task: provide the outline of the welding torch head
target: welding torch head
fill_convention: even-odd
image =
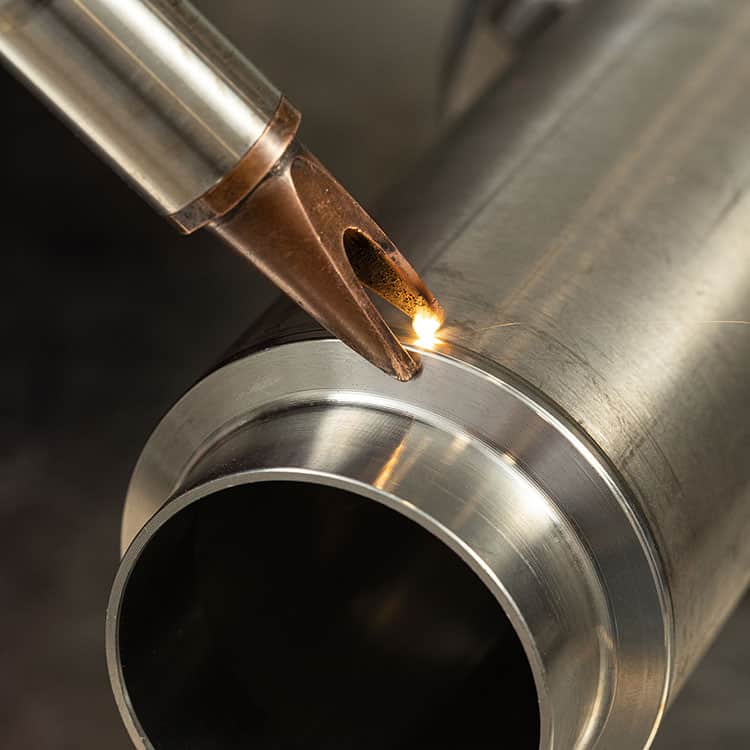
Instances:
[[[294,139],[301,115],[283,98],[276,113],[263,134],[236,167],[212,189],[170,219],[186,234],[206,225],[240,253],[325,328],[380,369],[402,381],[410,380],[421,368],[417,357],[406,351],[379,312],[365,289],[371,290],[412,319],[432,319],[437,329],[444,319],[442,308],[413,268],[375,222],[309,151]]]
[[[381,230],[317,160],[294,140],[301,117],[278,90],[186,0],[163,2],[136,0],[128,2],[57,0],[52,4],[31,0],[0,1],[0,58],[61,115],[161,213],[165,214],[186,234],[205,226],[219,234],[332,333],[376,365],[399,379],[408,380],[419,370],[419,363],[402,347],[369,298],[365,285],[413,318],[430,314],[442,322],[441,309],[415,272]]]

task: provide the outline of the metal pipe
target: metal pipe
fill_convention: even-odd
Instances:
[[[491,358],[543,392],[598,444],[629,486],[657,538],[676,614],[675,681],[682,683],[750,580],[750,550],[742,541],[750,531],[750,475],[744,458],[750,445],[750,250],[747,239],[750,216],[750,101],[742,94],[750,81],[750,62],[742,52],[750,39],[750,6],[737,0],[673,2],[610,2],[586,11],[523,69],[524,85],[500,87],[451,142],[450,157],[420,172],[417,181],[392,194],[384,209],[400,243],[413,249],[427,282],[445,302],[451,325],[440,337]]]
[[[392,709],[384,684],[412,678],[419,711],[404,700],[378,747],[428,741],[423,716],[464,748],[480,747],[512,730],[514,747],[628,750],[649,746],[664,711],[744,590],[750,573],[750,351],[750,253],[750,112],[749,9],[743,0],[613,0],[584,4],[532,51],[510,80],[497,87],[454,135],[384,206],[400,242],[420,253],[426,280],[444,301],[449,321],[431,348],[420,347],[424,370],[408,384],[399,384],[359,362],[345,347],[292,318],[276,317],[276,328],[197,384],[167,415],[148,441],[133,475],[123,519],[123,559],[113,588],[107,620],[108,665],[116,699],[134,742],[140,749],[181,747],[199,730],[171,705],[199,713],[202,735],[275,746],[284,715],[308,746],[367,746],[367,728]],[[496,602],[495,617],[479,601],[457,604],[468,621],[446,603],[433,607],[417,596],[443,569],[433,562],[407,587],[396,571],[411,571],[418,546],[358,514],[373,506],[406,527],[422,527],[460,561],[468,582],[480,581]],[[320,693],[354,712],[344,695],[362,689],[356,722],[336,721],[316,699],[316,679],[337,654],[339,632],[346,632],[336,691]],[[254,707],[240,730],[207,697],[219,694]],[[261,676],[271,663],[279,665],[278,686],[301,681],[305,698],[275,689]],[[243,597],[241,642],[226,603]],[[176,664],[181,671],[178,694],[161,692]],[[487,703],[461,703],[479,681]],[[420,620],[437,627],[435,640],[420,637]],[[507,706],[513,730],[497,720],[498,706]],[[494,659],[498,653],[510,656],[507,672]],[[362,553],[361,564],[352,564],[351,544]],[[445,685],[447,693],[430,693],[425,685]]]

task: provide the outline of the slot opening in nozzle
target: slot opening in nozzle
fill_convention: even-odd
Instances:
[[[423,295],[415,285],[409,285],[411,269],[406,272],[390,254],[391,246],[381,246],[363,231],[354,227],[350,227],[345,230],[342,239],[347,257],[357,277],[361,283],[405,314],[411,319],[413,328],[417,336],[417,343],[424,348],[433,348],[437,340],[436,335],[444,320],[443,310],[436,301]]]

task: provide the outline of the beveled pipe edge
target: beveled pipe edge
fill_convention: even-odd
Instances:
[[[489,371],[487,363],[468,363],[466,354],[448,346],[443,352],[420,352],[427,366],[413,384],[399,384],[361,361],[338,341],[308,340],[269,348],[231,362],[201,381],[173,408],[150,439],[135,470],[127,500],[123,530],[124,550],[166,501],[183,492],[194,469],[211,446],[271,410],[327,401],[339,405],[356,401],[370,408],[386,409],[437,425],[452,425],[466,432],[471,440],[512,458],[520,470],[541,488],[555,513],[559,513],[590,553],[613,623],[613,629],[605,628],[597,636],[604,644],[610,638],[613,658],[603,655],[600,678],[603,689],[576,739],[554,731],[553,718],[548,718],[542,748],[631,748],[634,740],[644,748],[650,744],[664,709],[668,692],[671,657],[671,623],[669,599],[650,537],[607,464],[579,431],[509,376]],[[117,597],[113,589],[107,628],[109,669],[117,693],[117,668],[113,657],[116,641]],[[549,673],[534,672],[536,680],[559,693],[570,692],[563,672],[551,686]],[[123,586],[134,554],[127,550],[117,579]],[[444,399],[445,388],[454,393],[469,388],[473,399]],[[518,631],[528,651],[534,643]],[[355,478],[343,476],[340,481],[351,483]]]

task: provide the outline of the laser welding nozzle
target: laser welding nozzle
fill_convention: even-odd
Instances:
[[[419,369],[419,363],[402,347],[365,292],[365,285],[414,318],[431,314],[430,324],[442,318],[442,310],[420,279],[381,230],[314,157],[294,140],[301,117],[280,92],[187,1],[160,2],[95,0],[42,3],[35,0],[0,1],[0,56],[30,87],[48,101],[121,174],[185,234],[208,226],[247,258],[332,333],[383,370],[408,381]]]
[[[299,116],[283,99],[279,113],[266,131],[261,160],[256,152],[254,173],[264,172],[250,192],[233,202],[232,208],[217,217],[214,208],[198,205],[174,219],[185,229],[204,214],[211,217],[207,222],[224,240],[248,258],[266,276],[329,331],[376,366],[404,382],[410,379],[421,369],[418,359],[406,351],[384,320],[367,293],[365,286],[410,317],[429,314],[443,323],[443,310],[417,273],[390,241],[383,231],[311,153],[293,139]],[[220,201],[233,192],[230,175],[229,183],[217,187],[225,192]],[[204,203],[213,204],[217,201],[204,197]]]

